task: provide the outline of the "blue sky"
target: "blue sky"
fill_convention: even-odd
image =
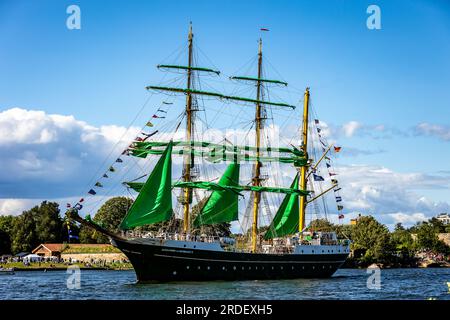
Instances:
[[[185,41],[189,22],[193,22],[196,43],[216,67],[223,72],[223,82],[255,54],[261,26],[271,30],[263,34],[264,54],[293,89],[289,96],[296,101],[302,98],[301,91],[307,86],[311,87],[312,100],[321,119],[336,130],[353,121],[360,124],[354,134],[336,134],[335,139],[345,147],[366,151],[355,157],[340,155],[339,162],[343,165],[381,166],[400,174],[415,173],[440,178],[448,176],[450,157],[450,123],[450,7],[449,1],[337,1],[77,1],[0,1],[0,112],[14,107],[42,111],[48,114],[72,115],[76,119],[97,127],[112,125],[127,127],[149,95],[144,86],[160,81],[162,74],[154,67],[163,61]],[[419,183],[413,188],[419,197],[424,196],[432,201],[447,202],[450,196],[448,186],[440,182],[434,187],[421,188]],[[73,3],[81,7],[81,30],[67,30],[66,25],[66,7]],[[372,3],[381,8],[381,30],[369,30],[366,26],[367,8]],[[373,129],[377,126],[383,126],[382,133]]]

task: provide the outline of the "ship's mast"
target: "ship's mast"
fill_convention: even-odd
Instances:
[[[308,160],[307,146],[308,140],[308,127],[309,105],[309,88],[306,88],[304,95],[304,105],[303,116],[302,139],[302,143],[301,148],[305,156]],[[305,226],[305,214],[307,202],[306,200],[306,196],[302,195],[300,196],[299,215],[299,232],[301,233]],[[307,164],[301,167],[300,186],[300,190],[306,190],[307,178],[307,168],[308,170]]]
[[[188,58],[187,81],[186,106],[186,141],[191,143],[192,139],[193,128],[192,117],[192,96],[189,90],[192,88],[192,50],[193,40],[192,23],[190,26],[188,38]],[[184,193],[183,202],[184,210],[183,229],[184,233],[189,233],[190,229],[190,204],[192,200],[192,189],[188,188],[184,188]],[[191,154],[191,146],[189,146],[185,155],[184,160],[184,167],[183,182],[191,182],[191,169],[194,165],[194,158]]]
[[[256,136],[256,157],[260,158],[261,137],[262,122],[263,120],[261,116],[262,112],[262,107],[260,104],[261,92],[262,64],[262,40],[261,37],[259,41],[258,60],[258,75],[257,79],[256,110],[255,118]],[[252,252],[256,252],[258,244],[258,214],[259,210],[260,196],[261,196],[259,192],[254,192],[253,214],[252,233]],[[253,186],[260,186],[261,181],[260,174],[261,162],[257,159],[255,166],[255,170],[253,180]]]

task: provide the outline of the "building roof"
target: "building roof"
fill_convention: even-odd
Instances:
[[[41,244],[33,250],[32,249],[32,253],[34,253],[40,249],[42,248],[47,250],[50,252],[61,252],[61,251],[63,248],[64,244],[46,243],[45,244]]]
[[[15,255],[17,257],[21,257],[25,256],[29,254],[29,252],[21,252]]]
[[[110,244],[71,244],[63,243],[65,244],[57,243],[42,243],[31,252],[34,253],[42,248],[50,252],[69,252],[73,253],[84,252],[114,252],[119,251]]]

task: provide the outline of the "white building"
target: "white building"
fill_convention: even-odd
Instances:
[[[450,215],[447,213],[442,213],[440,214],[436,217],[439,221],[440,221],[445,225],[446,225],[450,224]]]

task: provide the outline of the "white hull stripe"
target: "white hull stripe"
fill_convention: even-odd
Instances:
[[[300,264],[315,263],[313,264],[322,263],[342,263],[346,261],[341,261],[250,261],[230,260],[208,259],[198,258],[188,257],[170,256],[168,255],[154,254],[154,256],[169,258],[186,259],[193,260],[212,261],[221,262],[242,263],[269,263],[267,264],[274,263],[295,263]]]

